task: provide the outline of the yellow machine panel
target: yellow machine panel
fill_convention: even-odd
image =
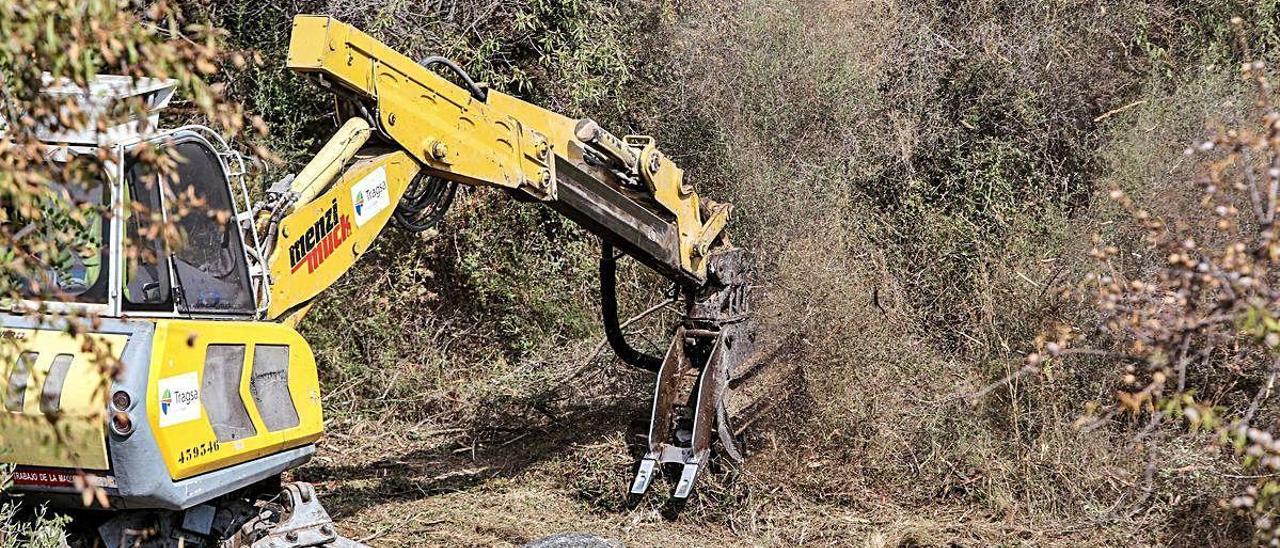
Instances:
[[[418,163],[404,152],[395,152],[356,162],[324,193],[283,219],[275,251],[269,260],[272,283],[268,317],[277,318],[297,306],[308,301],[327,288],[346,272],[374,241],[387,223],[406,188],[419,171]]]
[[[318,379],[313,353],[299,334],[287,326],[266,322],[161,320],[157,324],[147,399],[147,415],[163,458],[175,481],[316,441],[321,435],[323,426]]]
[[[3,397],[3,408],[0,413],[0,462],[37,466],[106,470],[108,462],[105,440],[105,401],[109,380],[100,361],[90,349],[96,347],[105,351],[102,357],[119,359],[129,337],[122,335],[89,335],[93,342],[88,344],[62,331],[5,328],[6,341],[0,352],[0,393]]]
[[[297,71],[342,69],[329,75],[344,84],[369,96],[388,98],[387,105],[399,104],[413,107],[378,109],[381,127],[423,164],[453,179],[475,184],[522,188],[536,195],[554,195],[553,163],[548,161],[548,136],[527,125],[532,120],[521,120],[478,101],[465,91],[356,29],[327,17],[301,15],[294,19],[294,36],[307,39],[291,39],[288,66]],[[543,110],[540,122],[557,121],[563,134],[572,135],[573,120]]]

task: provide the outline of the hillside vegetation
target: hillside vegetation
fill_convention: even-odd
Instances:
[[[1200,180],[1214,162],[1185,151],[1235,126],[1257,127],[1256,90],[1240,69],[1246,61],[1273,61],[1280,40],[1277,2],[1184,1],[1076,2],[837,0],[491,1],[183,0],[184,16],[226,29],[225,44],[252,61],[225,74],[226,91],[271,128],[259,143],[283,161],[263,164],[262,185],[297,170],[335,127],[328,95],[282,69],[292,15],[333,14],[412,56],[446,54],[497,88],[575,117],[592,117],[615,132],[653,134],[703,195],[736,204],[731,233],[757,263],[756,316],[766,341],[792,341],[782,361],[803,366],[803,390],[764,424],[747,464],[715,466],[678,518],[656,497],[627,504],[632,422],[646,419],[653,376],[629,369],[603,350],[595,275],[598,241],[556,214],[486,189],[466,190],[438,230],[421,236],[392,232],[314,310],[301,327],[321,362],[330,432],[316,460],[294,475],[316,483],[347,535],[378,545],[519,543],[566,530],[587,530],[631,543],[945,545],[1242,544],[1268,532],[1272,510],[1227,505],[1264,477],[1220,430],[1189,417],[1185,408],[1269,430],[1280,417],[1280,398],[1270,396],[1267,353],[1245,353],[1234,339],[1204,338],[1203,362],[1174,393],[1195,401],[1162,407],[1157,396],[1126,408],[1117,398],[1169,366],[1153,341],[1117,335],[1096,295],[1078,290],[1107,268],[1136,279],[1161,273],[1167,254],[1148,240],[1143,219],[1161,217],[1190,235],[1203,221]],[[633,264],[623,274],[624,310],[634,313],[662,302],[667,284]],[[657,314],[632,327],[632,338],[651,350],[662,345],[674,316]],[[1057,340],[1143,355],[1144,362],[1100,352],[1083,360],[1057,360]]]

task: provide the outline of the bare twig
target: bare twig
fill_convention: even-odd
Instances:
[[[1131,517],[1137,514],[1142,508],[1144,503],[1153,496],[1155,488],[1155,475],[1157,468],[1157,442],[1153,439],[1147,443],[1148,455],[1147,462],[1144,473],[1144,486],[1142,495],[1135,501],[1126,516]],[[1164,411],[1158,411],[1153,414],[1150,423],[1134,438],[1134,442],[1140,442],[1147,436],[1156,431],[1164,416]]]
[[[577,378],[586,371],[589,367],[595,363],[596,359],[607,343],[607,337],[599,342],[581,365],[563,379],[554,385],[556,389]],[[679,299],[667,299],[655,305],[628,319],[620,324],[619,329],[624,330],[631,325],[647,317],[656,312],[676,303]]]
[[[1091,432],[1109,423],[1118,411],[1114,407],[1109,409],[1101,416],[1079,427],[1079,431],[1084,432]]]
[[[1135,101],[1123,106],[1104,113],[1094,118],[1092,122],[1096,123],[1115,115],[1126,111],[1146,103],[1149,102],[1145,99],[1141,100]]]
[[[1141,510],[1145,502],[1150,499],[1154,493],[1157,452],[1157,445],[1153,442],[1148,444],[1148,461],[1144,473],[1144,487],[1142,495],[1134,502],[1127,516],[1131,518]]]
[[[1260,223],[1265,222],[1267,215],[1264,210],[1257,177],[1252,164],[1252,157],[1247,147],[1241,147],[1241,155],[1244,175],[1246,179],[1249,192],[1250,201],[1255,217]],[[1274,191],[1272,195],[1274,198]]]
[[[993,391],[1024,377],[1041,372],[1039,366],[1028,364],[995,382],[991,383],[976,391],[962,396],[965,399],[971,404],[984,397]]]
[[[1242,432],[1247,430],[1249,424],[1259,408],[1262,402],[1268,397],[1274,386],[1278,373],[1280,373],[1280,356],[1273,360],[1266,386],[1255,395],[1248,410],[1242,419],[1240,430]]]
[[[1188,354],[1189,348],[1192,338],[1191,332],[1188,332],[1183,335],[1183,340],[1181,345],[1177,367],[1178,382],[1177,391],[1180,394],[1185,391],[1186,367],[1189,359]]]

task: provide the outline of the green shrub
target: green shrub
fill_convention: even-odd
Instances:
[[[16,501],[0,499],[0,548],[61,548],[67,545],[65,527],[69,520],[63,516],[49,516],[43,507],[33,510],[25,509]],[[0,464],[0,495],[10,488],[12,466]]]

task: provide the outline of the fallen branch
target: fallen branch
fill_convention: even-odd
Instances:
[[[1280,356],[1273,363],[1271,368],[1266,386],[1254,397],[1248,410],[1242,420],[1240,430],[1243,434],[1248,428],[1249,424],[1263,401],[1268,398],[1274,386],[1278,373],[1280,373]]]

